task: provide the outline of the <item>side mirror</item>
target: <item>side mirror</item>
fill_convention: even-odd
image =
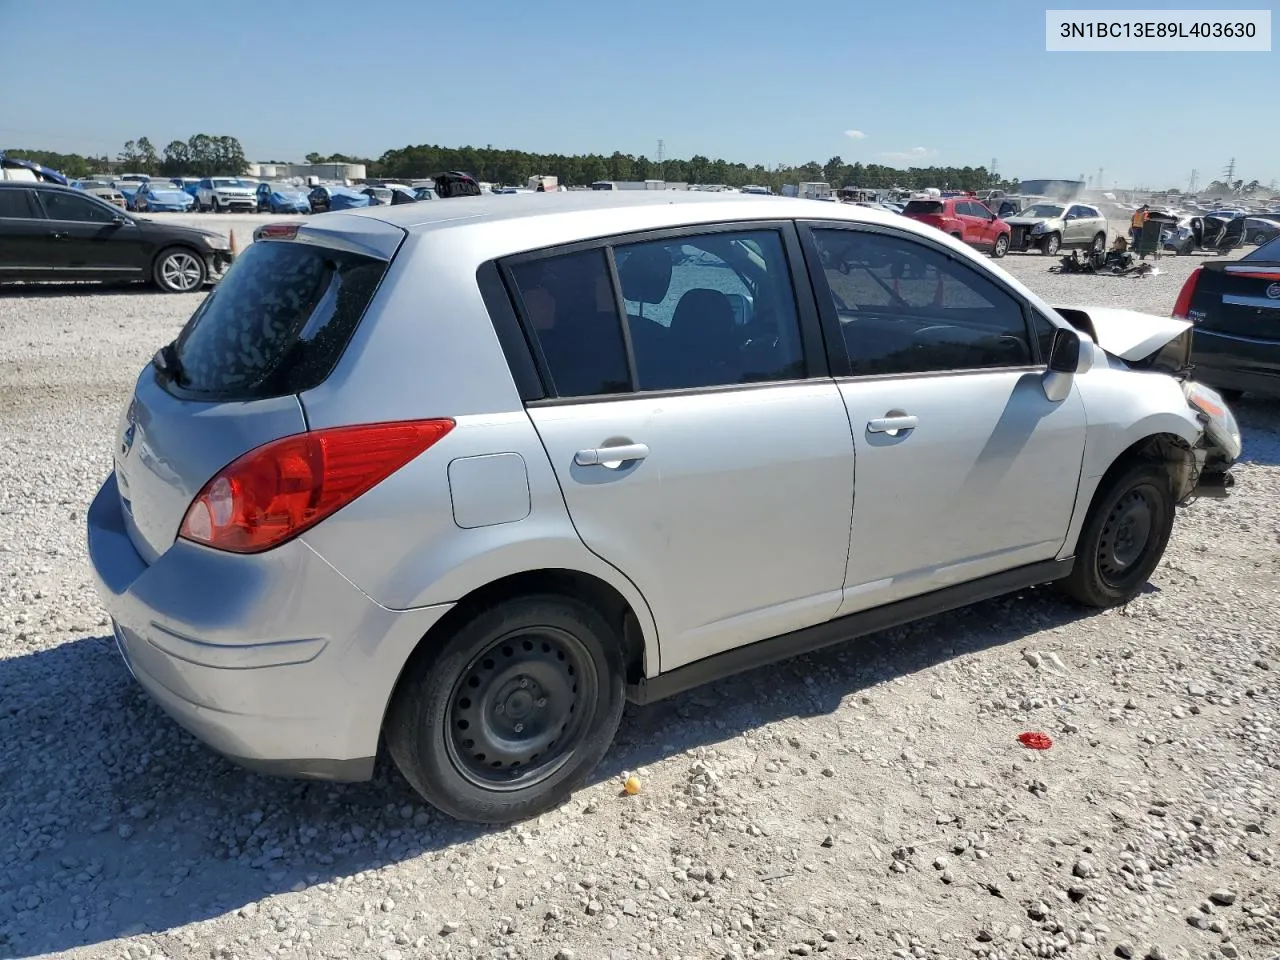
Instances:
[[[1081,344],[1079,334],[1074,330],[1059,328],[1054,335],[1048,361],[1048,370],[1057,373],[1073,374],[1078,371],[1080,362]]]

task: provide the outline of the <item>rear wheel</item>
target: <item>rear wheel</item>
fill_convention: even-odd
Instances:
[[[1010,242],[1008,234],[1002,234],[997,237],[992,252],[993,258],[998,259],[1002,258],[1008,253]]]
[[[199,291],[203,287],[207,275],[206,266],[203,258],[191,249],[175,247],[165,249],[157,256],[153,268],[153,279],[160,288],[170,293],[190,293]]]
[[[1061,236],[1057,233],[1052,233],[1043,239],[1041,246],[1043,253],[1050,256],[1054,255],[1059,251],[1061,244]]]
[[[394,695],[384,730],[391,756],[406,779],[427,801],[456,819],[499,825],[535,816],[559,805],[586,779],[608,750],[622,713],[624,672],[619,642],[601,616],[589,606],[570,598],[545,595],[514,598],[477,614],[409,665]]]
[[[1099,232],[1094,237],[1092,245],[1092,249],[1094,253],[1101,253],[1105,252],[1106,242],[1106,236],[1104,232]]]
[[[1175,511],[1175,500],[1168,472],[1151,462],[1136,462],[1118,472],[1095,497],[1079,539],[1072,573],[1060,584],[1068,596],[1087,606],[1106,608],[1128,603],[1137,595],[1159,563],[1171,534]]]

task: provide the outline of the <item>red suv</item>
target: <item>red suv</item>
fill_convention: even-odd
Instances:
[[[908,202],[903,211],[903,215],[931,225],[974,247],[991,253],[994,258],[1001,258],[1009,251],[1011,236],[1011,227],[989,210],[986,205],[977,199],[961,197],[948,197],[935,199],[915,199]]]

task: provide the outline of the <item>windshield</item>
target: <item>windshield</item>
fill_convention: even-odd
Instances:
[[[944,205],[941,201],[935,200],[912,200],[906,204],[903,212],[908,215],[915,214],[923,214],[932,215],[941,214],[944,210]]]
[[[1049,218],[1057,218],[1062,216],[1064,212],[1064,207],[1059,205],[1051,204],[1035,204],[1021,212],[1020,216],[1026,217]]]
[[[212,187],[237,187],[242,185],[241,182],[235,179],[227,178],[216,178],[212,180]]]
[[[298,192],[298,188],[282,183],[271,183],[266,186],[271,192],[285,194],[290,194]]]
[[[379,198],[391,198],[391,191],[389,188],[379,187],[372,187],[368,190],[375,196]]]

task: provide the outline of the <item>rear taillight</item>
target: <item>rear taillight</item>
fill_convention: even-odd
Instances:
[[[188,508],[178,535],[185,539],[235,553],[258,553],[286,542],[350,503],[443,438],[455,425],[451,419],[383,423],[321,430],[282,438],[252,450],[231,463],[208,482]]]
[[[255,240],[267,240],[271,239],[284,240],[295,240],[300,226],[296,223],[273,223],[260,226],[254,233]]]
[[[1202,267],[1196,267],[1184,283],[1176,300],[1171,316],[1178,319],[1187,319],[1200,275],[1202,271]]]

